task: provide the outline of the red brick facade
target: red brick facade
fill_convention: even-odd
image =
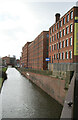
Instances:
[[[22,49],[22,54],[21,59],[20,62],[21,60],[21,65],[24,67],[28,67],[28,45],[32,42],[27,42]]]
[[[42,31],[44,32],[40,32],[42,33],[40,34],[36,37],[34,41],[32,41],[32,42],[28,47],[28,68],[37,69],[41,69],[44,70],[42,69],[46,70],[47,68],[47,64],[48,64],[45,60],[48,56],[48,47],[49,33],[48,31]]]
[[[49,58],[51,58],[51,61],[49,62],[54,63],[69,63],[78,62],[78,56],[74,56],[74,21],[75,17],[78,17],[78,7],[73,7],[72,9],[67,12],[64,16],[60,18],[60,14],[59,16],[59,14],[56,14],[56,17],[59,17],[59,18],[56,18],[56,23],[49,28]]]
[[[10,57],[5,56],[5,57],[2,58],[3,63],[7,65],[10,64]]]

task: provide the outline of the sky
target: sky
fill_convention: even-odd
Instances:
[[[49,30],[49,29],[55,22],[55,15],[57,12],[61,14],[61,17],[76,4],[76,1],[74,0],[64,0],[60,1],[54,0],[27,0],[29,1],[23,0],[0,0],[0,57],[6,56],[10,55],[11,56],[15,55],[18,59],[20,58],[22,50],[22,48],[26,42],[29,42],[34,40],[37,36],[38,35],[44,30]]]

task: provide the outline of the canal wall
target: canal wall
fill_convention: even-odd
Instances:
[[[38,86],[53,98],[61,104],[63,105],[65,98],[66,92],[64,88],[65,88],[65,80],[63,80],[49,76],[47,76],[43,75],[30,72],[24,72],[26,71],[22,72],[24,71],[20,72],[27,78],[37,85]]]

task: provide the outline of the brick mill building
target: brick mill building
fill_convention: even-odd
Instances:
[[[34,69],[39,69],[44,70],[42,69],[46,70],[48,67],[48,62],[45,60],[48,56],[48,51],[49,37],[49,31],[44,31],[40,33],[34,40],[35,41],[29,42],[27,42],[22,49],[22,54],[20,58],[20,66]]]
[[[42,69],[46,70],[48,68],[47,64],[48,66],[48,61],[47,63],[45,59],[48,57],[48,50],[49,36],[49,31],[44,31],[42,32],[36,37],[34,41],[32,41],[32,42],[28,47],[28,68],[37,69],[39,69],[44,70]]]
[[[20,64],[24,67],[28,68],[28,45],[32,42],[27,42],[22,49],[22,52],[21,55],[22,53],[21,58],[20,60],[22,62]]]
[[[55,15],[56,19],[55,24],[52,25],[49,29],[49,57],[51,61],[49,62],[52,63],[71,63],[78,62],[78,7],[74,7],[70,9],[64,16],[60,18],[60,14],[58,13]]]
[[[78,62],[78,7],[76,6],[72,8],[65,14],[65,15],[60,18],[60,14],[58,13],[55,15],[56,19],[54,24],[49,28],[49,31],[44,31],[39,34],[35,39],[35,40],[29,43],[27,42],[23,48],[22,49],[21,63],[22,66],[34,69],[39,69],[46,70],[52,64],[47,64],[50,63],[74,63]],[[48,62],[47,63],[45,59],[48,58],[46,57],[50,58],[50,61]]]

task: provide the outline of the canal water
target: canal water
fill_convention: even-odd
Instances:
[[[48,95],[42,90],[30,81],[20,74],[21,73],[14,68],[8,68],[7,72],[8,78],[4,83],[1,94],[2,96],[2,118],[59,118],[60,114],[61,114],[62,106]]]

